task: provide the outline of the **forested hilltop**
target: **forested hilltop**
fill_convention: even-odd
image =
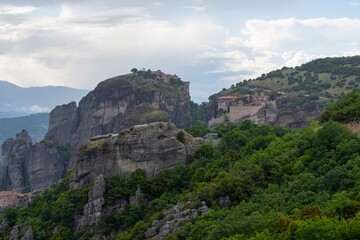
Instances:
[[[324,58],[314,60],[300,66],[293,68],[284,67],[280,69],[264,74],[260,77],[246,81],[238,85],[246,85],[252,87],[257,87],[267,89],[278,92],[291,93],[300,93],[308,95],[316,95],[331,98],[338,98],[345,95],[355,89],[359,88],[360,78],[360,56],[354,56],[352,57]]]
[[[95,228],[78,230],[74,228],[75,215],[81,213],[88,199],[88,191],[91,185],[79,190],[69,190],[68,178],[33,199],[29,206],[17,209],[7,209],[2,217],[6,220],[2,227],[2,237],[6,238],[15,225],[21,237],[31,227],[35,239],[87,239],[104,236],[108,239],[150,239],[155,236],[161,239],[224,239],[228,240],[247,239],[356,239],[360,234],[360,140],[351,129],[356,128],[360,113],[360,93],[356,90],[326,109],[321,118],[321,123],[315,122],[303,129],[294,130],[286,129],[276,126],[259,126],[247,121],[240,125],[230,124],[218,127],[214,131],[222,137],[222,141],[218,144],[211,139],[199,149],[191,163],[184,165],[178,165],[173,171],[165,170],[153,177],[146,177],[145,171],[139,170],[124,178],[113,176],[105,176],[105,201],[106,209],[110,209],[121,201],[130,202],[120,211],[104,211]],[[133,196],[139,196],[135,202]]]

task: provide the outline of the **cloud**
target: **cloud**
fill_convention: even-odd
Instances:
[[[339,48],[344,50],[350,47],[349,43],[357,41],[360,36],[360,32],[356,31],[360,26],[360,19],[339,18],[335,19],[321,18],[317,18],[301,20],[292,18],[267,21],[255,19],[246,21],[244,30],[242,28],[242,34],[246,37],[245,44],[249,47],[259,51],[277,52],[286,51],[298,51],[306,49],[321,54],[326,54],[339,52]]]
[[[195,13],[204,12],[208,9],[209,5],[193,5],[189,6],[185,6],[185,8],[190,9]]]
[[[360,3],[358,2],[349,2],[349,5],[356,6],[360,6]]]
[[[341,56],[358,55],[360,51],[360,46],[359,44],[360,32],[356,30],[360,28],[360,19],[340,18],[333,19],[325,18],[297,19],[293,18],[287,18],[283,19],[273,20],[252,19],[246,21],[240,30],[240,34],[236,36],[229,34],[226,37],[222,48],[218,48],[210,54],[208,56],[218,63],[213,69],[213,73],[226,73],[233,72],[233,76],[226,76],[221,78],[225,82],[232,83],[236,83],[245,79],[258,77],[263,73],[285,66],[292,67],[297,66],[314,59],[322,57]]]
[[[11,80],[23,86],[27,84],[20,83],[25,75],[28,85],[41,85],[52,82],[62,85],[69,85],[84,88],[92,88],[101,80],[116,75],[127,72],[133,67],[172,69],[178,64],[190,64],[198,61],[207,50],[222,39],[222,27],[215,23],[199,19],[191,19],[175,24],[153,17],[146,9],[135,7],[106,9],[87,9],[84,14],[82,5],[63,4],[59,16],[40,18],[29,18],[20,25],[11,25],[0,30],[5,37],[0,44],[13,46],[7,47],[8,51],[0,55],[0,62],[4,70],[1,74],[1,78]],[[43,76],[52,76],[48,78]]]
[[[4,5],[0,5],[0,16],[1,14],[10,15],[14,15],[30,13],[31,12],[37,10],[37,8],[32,6],[22,6]]]
[[[50,112],[50,109],[45,107],[42,107],[38,105],[33,105],[29,108],[30,112],[36,113],[45,112]]]
[[[164,3],[158,1],[154,1],[150,4],[152,4],[152,6],[159,7],[164,6]]]
[[[253,78],[282,66],[295,66],[321,56],[337,56],[359,54],[360,20],[348,18],[312,18],[308,19],[286,18],[272,20],[260,19],[251,19],[237,23],[237,32],[232,31],[227,28],[226,22],[210,16],[216,8],[224,10],[245,8],[255,8],[263,2],[259,0],[221,1],[212,1],[188,0],[181,3],[170,1],[135,1],[134,5],[124,1],[118,4],[113,1],[103,0],[110,4],[105,6],[96,1],[76,1],[62,1],[58,10],[46,15],[35,15],[44,10],[40,0],[25,1],[15,0],[14,4],[24,3],[32,7],[24,8],[20,4],[16,8],[0,10],[5,15],[16,15],[15,19],[0,18],[0,78],[11,81],[21,86],[48,85],[63,85],[91,89],[100,81],[110,77],[129,72],[132,67],[142,68],[161,69],[166,72],[179,74],[184,80],[191,81],[192,97],[204,100],[205,94],[209,95],[243,79]],[[287,2],[283,0],[266,2],[266,7],[276,7]],[[177,11],[166,11],[178,6],[182,14],[180,18]],[[50,1],[46,4],[59,4],[60,1]],[[204,14],[192,14],[188,9],[199,12]]]

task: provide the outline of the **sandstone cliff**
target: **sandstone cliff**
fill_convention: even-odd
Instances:
[[[97,87],[81,100],[78,106],[73,102],[55,108],[50,114],[49,129],[43,141],[34,146],[26,131],[22,133],[15,139],[8,139],[3,146],[3,161],[0,168],[0,190],[8,190],[15,189],[20,192],[33,191],[42,191],[57,182],[65,176],[67,168],[71,167],[74,163],[78,149],[92,137],[111,133],[115,133],[134,125],[162,121],[170,121],[179,127],[187,127],[190,123],[190,106],[189,83],[183,81],[175,75],[164,74],[160,71],[153,72],[149,71],[139,71],[139,72],[112,78],[99,83]]]
[[[90,141],[80,149],[74,166],[70,184],[72,188],[81,188],[86,184],[94,181],[99,174],[124,176],[138,169],[144,169],[148,176],[153,176],[162,169],[171,169],[177,164],[186,162],[194,153],[195,149],[203,143],[204,139],[193,138],[189,135],[181,130],[171,123],[158,122],[150,124],[139,125],[123,130],[117,135],[102,138]]]

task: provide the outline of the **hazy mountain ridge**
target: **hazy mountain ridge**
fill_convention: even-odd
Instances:
[[[14,137],[18,133],[23,129],[28,130],[30,136],[34,142],[38,142],[42,140],[46,133],[48,129],[49,119],[49,113],[38,113],[30,115],[21,117],[9,118],[0,119],[0,141],[1,143],[8,138]]]
[[[50,112],[55,106],[74,101],[78,101],[89,91],[87,90],[77,89],[68,87],[58,86],[33,87],[25,88],[20,87],[14,84],[10,83],[6,81],[0,81],[0,113],[2,112],[6,113],[5,117],[12,117],[19,116],[19,114],[25,115],[33,113],[42,112]]]

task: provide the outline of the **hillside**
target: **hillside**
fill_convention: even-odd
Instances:
[[[0,117],[15,117],[23,115],[27,115],[39,112],[48,112],[56,106],[67,103],[73,101],[78,101],[89,91],[84,90],[58,86],[33,87],[27,88],[23,88],[8,82],[4,81],[0,81]]]
[[[284,67],[280,69],[264,74],[260,77],[246,81],[237,85],[239,87],[247,86],[251,88],[260,88],[276,92],[302,94],[307,95],[314,95],[329,98],[338,98],[343,96],[355,89],[359,88],[360,80],[360,56],[356,56],[352,57],[327,58],[318,59],[294,68],[290,68]],[[235,89],[231,89],[233,92],[236,88]]]

